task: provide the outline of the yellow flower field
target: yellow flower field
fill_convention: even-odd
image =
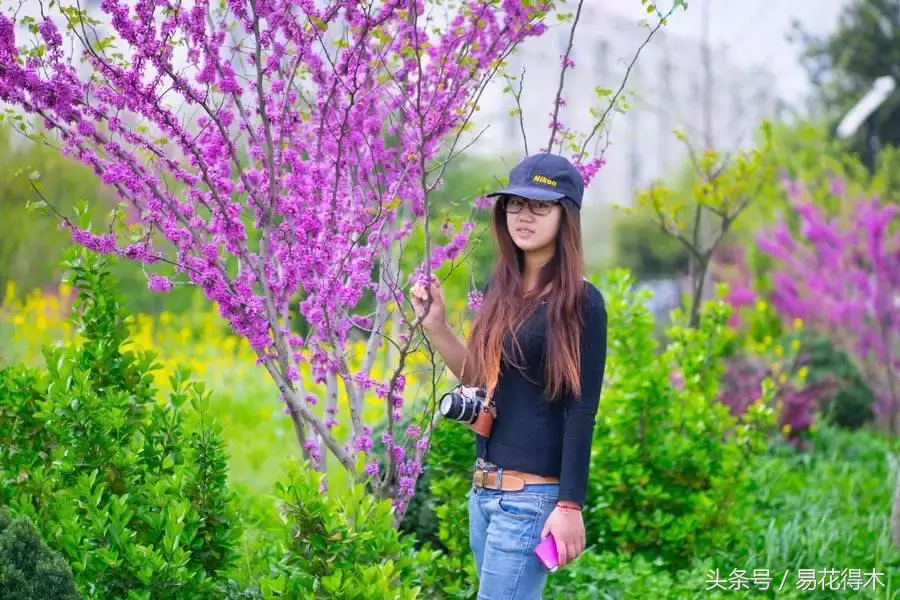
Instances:
[[[203,381],[212,393],[212,404],[230,451],[232,481],[258,492],[269,493],[285,466],[300,455],[293,428],[275,387],[264,368],[255,364],[256,356],[245,339],[234,335],[209,305],[206,310],[177,315],[165,311],[155,316],[140,314],[131,319],[129,349],[156,352],[159,368],[153,373],[162,400],[170,389],[169,379],[178,367],[188,367],[194,379]],[[64,285],[53,291],[34,291],[19,301],[14,285],[8,285],[0,309],[0,365],[23,361],[32,365],[41,365],[41,348],[46,345],[71,344],[78,338],[70,318],[71,289]],[[433,370],[426,352],[418,351],[408,357],[403,371],[406,375],[405,403],[408,408],[415,399],[431,396]],[[373,394],[368,395],[364,410],[364,421],[373,424],[386,416],[385,405]],[[347,438],[349,417],[344,390],[340,385],[339,408],[335,433],[342,442]],[[377,381],[384,381],[396,367],[396,363],[388,365],[383,351],[370,374]],[[352,371],[358,368],[364,351],[365,341],[355,341],[346,355]],[[312,382],[308,365],[303,364],[300,371],[307,391],[323,399],[325,388]],[[332,482],[338,484],[345,478],[332,459],[329,464]],[[437,393],[442,392],[450,383],[439,383]]]

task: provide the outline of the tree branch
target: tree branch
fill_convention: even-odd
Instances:
[[[573,23],[571,27],[567,47],[563,59],[560,71],[558,87],[554,100],[554,105],[550,127],[551,131],[547,147],[547,152],[552,151],[556,134],[558,130],[558,121],[560,106],[562,102],[562,94],[564,89],[566,73],[569,67],[570,57],[574,44],[574,40],[575,34],[580,18],[584,0],[579,0],[576,11]]]
[[[638,48],[627,66],[625,75],[600,118],[584,141],[578,154],[579,159],[586,155],[586,149],[588,145],[593,138],[600,130],[619,97],[623,92],[626,86],[630,74],[640,55],[643,50],[650,42],[657,32],[666,22],[669,16],[673,14],[676,8],[683,5],[683,0],[674,0],[673,4],[665,15],[661,17]]]

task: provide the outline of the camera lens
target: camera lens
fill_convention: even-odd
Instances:
[[[445,417],[450,418],[450,412],[453,406],[453,397],[449,394],[445,394],[442,398],[440,402],[439,409],[440,413]]]
[[[453,420],[460,421],[464,421],[463,416],[465,412],[465,399],[459,394],[455,392],[449,392],[442,397],[440,404],[439,409],[443,417]]]
[[[471,424],[476,420],[478,411],[481,405],[481,398],[474,394],[461,393],[454,391],[446,394],[442,397],[439,406],[439,410],[442,416],[446,418],[464,423]]]

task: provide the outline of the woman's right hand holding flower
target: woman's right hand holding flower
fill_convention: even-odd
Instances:
[[[433,278],[432,283],[426,287],[418,285],[414,285],[410,293],[411,300],[416,316],[421,319],[422,325],[426,332],[433,332],[446,324],[445,309],[444,301],[440,287],[440,283],[437,278]],[[431,299],[430,304],[428,302],[429,294]]]

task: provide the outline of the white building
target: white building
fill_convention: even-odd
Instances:
[[[628,78],[629,108],[625,113],[610,112],[605,135],[595,137],[594,151],[605,149],[607,163],[589,189],[584,202],[630,204],[635,191],[685,165],[687,147],[671,133],[677,128],[685,132],[696,149],[705,147],[704,72],[702,45],[699,41],[667,35],[662,27],[642,50]],[[617,90],[634,55],[650,34],[650,28],[602,9],[599,1],[586,3],[580,19],[571,56],[577,67],[567,72],[560,119],[564,125],[578,132],[589,132],[598,120],[591,117],[591,108],[605,110],[610,98],[598,98],[595,87]],[[727,152],[753,140],[762,119],[773,115],[776,103],[774,75],[762,69],[750,70],[734,67],[723,48],[713,48],[711,55],[712,90],[709,115],[711,146]],[[527,40],[510,59],[509,75],[519,75],[525,66],[522,102],[530,154],[549,142],[550,113],[559,84],[561,60],[569,41],[570,24],[554,24],[542,37]],[[473,150],[480,153],[504,155],[515,161],[524,151],[519,120],[508,113],[516,107],[512,94],[502,92],[507,82],[498,78],[483,95],[476,118],[476,130],[490,126]]]

